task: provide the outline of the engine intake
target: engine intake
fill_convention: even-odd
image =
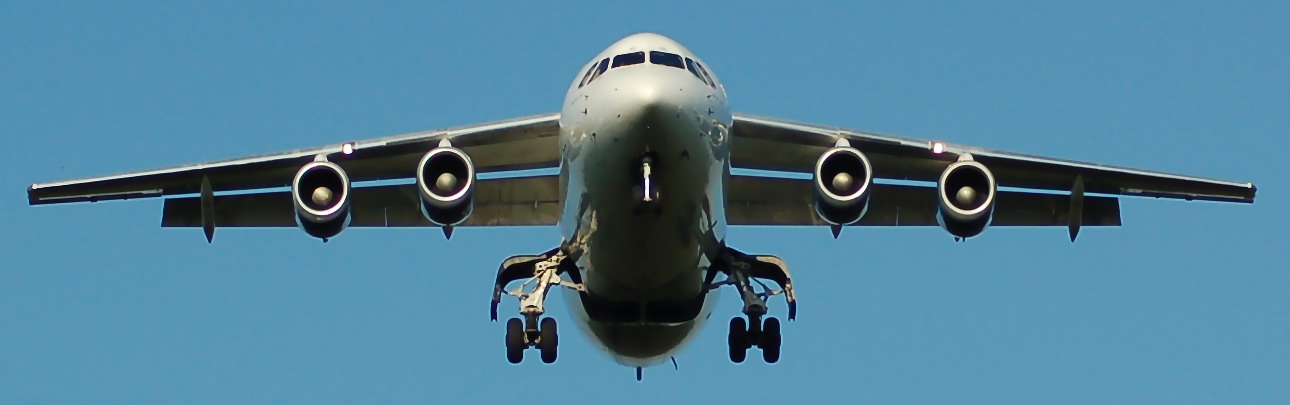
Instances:
[[[291,184],[291,189],[298,226],[310,235],[324,240],[336,236],[348,226],[350,219],[350,197],[351,183],[345,171],[338,165],[325,161],[316,161],[307,164],[297,171]]]
[[[866,156],[857,149],[846,146],[838,146],[824,152],[817,161],[813,175],[814,179],[814,204],[817,214],[825,221],[834,225],[848,225],[856,222],[866,213],[872,182],[872,167]]]
[[[416,181],[421,201],[421,209],[424,216],[435,225],[450,226],[459,224],[467,219],[473,210],[473,196],[476,171],[470,158],[463,150],[441,146],[429,151],[421,158],[416,171]]]
[[[984,231],[991,221],[995,200],[997,184],[991,171],[982,164],[971,160],[963,160],[949,165],[942,173],[937,183],[938,201],[938,221],[943,228],[953,235],[964,238],[975,236]]]

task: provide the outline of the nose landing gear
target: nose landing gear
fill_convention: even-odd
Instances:
[[[640,165],[636,169],[636,184],[633,188],[635,206],[633,210],[634,213],[647,212],[652,212],[656,214],[661,212],[660,195],[654,174],[656,162],[655,154],[650,151],[641,156]]]

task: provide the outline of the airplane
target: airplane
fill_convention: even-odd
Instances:
[[[518,315],[505,321],[504,337],[506,361],[521,364],[526,350],[535,349],[544,364],[557,361],[559,335],[555,318],[546,316],[545,300],[552,290],[564,291],[574,323],[616,362],[636,369],[667,361],[694,337],[711,313],[719,290],[731,286],[742,300],[742,314],[730,319],[727,340],[730,361],[741,364],[755,347],[767,364],[781,359],[782,323],[768,313],[768,300],[784,297],[789,321],[796,317],[796,297],[787,263],[775,256],[744,253],[726,244],[729,226],[816,226],[829,228],[835,238],[848,226],[940,227],[957,240],[976,237],[989,227],[1066,227],[1072,243],[1083,226],[1121,226],[1120,196],[1253,203],[1257,188],[1251,183],[1232,182],[1022,154],[733,113],[724,86],[706,62],[674,40],[654,33],[639,33],[615,42],[578,69],[559,112],[234,159],[32,185],[27,190],[30,205],[151,198],[164,198],[161,226],[201,228],[209,244],[219,227],[295,227],[325,242],[349,227],[439,227],[448,239],[458,227],[558,226],[561,242],[549,251],[504,259],[496,274],[489,317],[496,322],[503,297],[518,299]]]

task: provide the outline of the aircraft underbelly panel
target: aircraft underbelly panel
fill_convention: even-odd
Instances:
[[[603,104],[591,104],[562,122],[566,193],[561,227],[566,243],[579,252],[577,265],[587,292],[568,295],[566,301],[586,332],[622,364],[643,365],[664,361],[697,332],[713,301],[703,285],[710,260],[724,244],[725,218],[723,188],[728,169],[728,120],[710,118],[711,100],[703,96],[666,103],[674,106],[623,112],[634,104],[615,106],[609,96]],[[648,156],[650,163],[650,190],[657,193],[650,201],[644,201],[642,159]]]

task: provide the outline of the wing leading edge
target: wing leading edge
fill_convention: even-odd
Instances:
[[[1082,178],[1086,193],[1249,203],[1254,201],[1256,187],[1251,183],[1234,182],[998,151],[977,147],[943,143],[941,153],[933,153],[931,141],[798,123],[748,115],[736,115],[732,132],[732,167],[795,172],[811,172],[815,161],[825,149],[834,146],[839,139],[845,139],[871,159],[875,178],[900,180],[935,181],[946,166],[962,155],[968,154],[992,170],[1001,187],[1059,191],[1070,191],[1078,178]]]
[[[549,114],[469,126],[421,132],[235,159],[99,177],[31,185],[27,191],[31,205],[171,196],[164,202],[162,227],[202,227],[210,240],[216,227],[297,227],[297,217],[291,192],[279,189],[289,186],[296,172],[321,155],[341,167],[352,182],[347,227],[388,227],[433,226],[421,212],[421,201],[415,184],[365,185],[361,182],[414,178],[419,158],[445,140],[469,155],[478,173],[559,167],[559,114]],[[555,225],[560,212],[559,183],[557,175],[479,179],[473,195],[473,215],[457,226]]]
[[[249,157],[73,180],[36,184],[28,188],[29,203],[33,205],[155,197],[199,193],[204,178],[208,179],[214,192],[249,190],[288,186],[296,170],[320,154],[341,166],[353,182],[412,178],[419,157],[445,139],[470,155],[480,173],[486,172],[558,167],[560,159],[558,143],[559,114],[547,114],[468,126],[420,132]]]
[[[1121,220],[1117,195],[1246,203],[1253,203],[1257,188],[1251,183],[1241,183],[998,151],[982,148],[792,122],[777,119],[735,114],[734,119],[731,164],[733,168],[802,173],[811,173],[819,156],[843,139],[864,153],[872,163],[873,177],[883,180],[872,189],[868,212],[854,225],[869,226],[937,226],[936,187],[890,184],[892,180],[935,183],[948,165],[967,154],[990,169],[1001,188],[990,225],[999,226],[1070,226],[1073,239],[1079,226],[1120,226]],[[753,176],[732,176],[728,184],[727,213],[730,225],[827,225],[813,209],[813,188],[811,180]],[[1081,187],[1079,204],[1072,205],[1072,195]],[[1071,212],[1077,205],[1082,212]]]

